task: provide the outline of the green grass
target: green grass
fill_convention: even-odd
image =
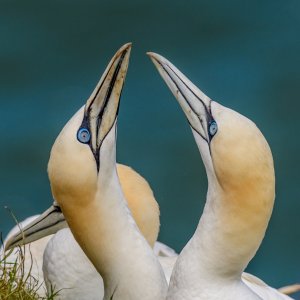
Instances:
[[[29,273],[25,274],[24,269],[24,249],[21,247],[19,247],[17,257],[15,261],[8,260],[11,251],[4,255],[0,253],[0,300],[54,300],[58,293],[52,287],[50,292],[48,291],[45,297],[40,297],[37,290],[42,289],[43,282],[39,281],[31,275],[30,268]],[[32,259],[31,264],[32,266]]]

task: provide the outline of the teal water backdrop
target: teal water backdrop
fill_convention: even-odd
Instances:
[[[8,206],[20,221],[28,216],[40,213],[51,204],[52,200],[46,169],[51,147],[56,137],[66,122],[87,99],[112,55],[125,42],[133,41],[133,49],[120,109],[118,129],[118,161],[130,165],[146,177],[153,189],[161,209],[161,221],[160,240],[180,251],[194,232],[205,202],[207,183],[205,171],[190,129],[178,104],[161,79],[145,52],[151,50],[166,56],[210,97],[252,119],[262,131],[270,144],[274,156],[276,171],[276,203],[266,237],[256,256],[247,269],[276,287],[300,281],[300,141],[299,137],[300,125],[299,115],[300,105],[300,4],[299,0],[275,1],[157,1],[74,1],[69,0],[39,1],[12,1],[0,0],[0,116],[1,120],[0,175],[0,230],[5,234],[15,224],[4,205]]]

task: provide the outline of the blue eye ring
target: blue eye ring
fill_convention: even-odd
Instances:
[[[218,130],[218,126],[216,122],[216,120],[215,122],[214,120],[210,122],[209,125],[209,133],[212,138],[215,134],[216,134]]]
[[[78,141],[84,144],[85,144],[89,143],[91,136],[89,130],[86,128],[80,128],[77,133],[77,137]]]

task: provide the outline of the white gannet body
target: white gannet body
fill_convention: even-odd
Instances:
[[[58,297],[58,299],[70,300],[75,299],[84,299],[95,300],[102,299],[104,295],[104,288],[102,278],[93,265],[86,256],[74,238],[69,228],[66,228],[59,231],[49,242],[45,250],[43,270],[48,290],[51,283],[55,288],[55,290],[60,290]],[[161,263],[165,273],[167,280],[169,280],[171,275],[172,269],[177,256],[173,254],[173,256],[163,256],[160,254],[155,253]],[[63,242],[65,246],[61,246]]]
[[[56,201],[51,209],[47,211],[47,216],[61,209],[75,238],[83,250],[103,279],[105,300],[111,299],[118,300],[135,299],[156,300],[165,299],[167,288],[167,284],[164,274],[157,258],[152,249],[138,228],[128,208],[120,183],[116,167],[116,125],[120,97],[128,65],[131,45],[127,44],[120,49],[112,59],[91,96],[87,101],[85,107],[79,110],[66,125],[56,140],[52,148],[48,168],[48,172],[53,196]]]
[[[292,299],[263,284],[260,280],[253,276],[245,274],[242,280],[242,273],[255,254],[264,236],[272,211],[275,194],[275,179],[272,155],[269,146],[262,134],[252,121],[232,110],[225,107],[210,99],[191,82],[170,62],[158,54],[148,53],[163,78],[177,99],[187,117],[206,169],[208,180],[208,188],[206,204],[197,228],[193,236],[180,254],[174,267],[168,291],[167,299],[172,300],[202,300],[279,299]]]

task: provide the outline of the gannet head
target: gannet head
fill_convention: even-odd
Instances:
[[[274,185],[275,181],[272,155],[269,146],[261,132],[253,122],[244,116],[235,111],[225,107],[215,101],[213,101],[198,88],[168,60],[158,54],[152,53],[148,53],[163,78],[181,106],[186,116],[191,127],[197,144],[207,171],[209,184],[214,188],[219,188],[226,193],[232,193],[253,194],[251,190],[260,190],[269,195],[266,199],[274,200]]]
[[[65,126],[57,138],[52,148],[48,166],[48,173],[54,198],[62,208],[70,201],[76,206],[81,205],[85,206],[87,200],[93,201],[94,195],[97,191],[98,179],[98,174],[101,167],[100,162],[100,154],[104,155],[108,161],[112,156],[109,152],[114,151],[115,141],[115,136],[108,138],[110,132],[115,130],[120,97],[128,66],[131,44],[126,44],[114,55],[107,67],[99,82],[83,108],[76,113]],[[115,160],[112,158],[110,163],[115,164]],[[105,150],[103,150],[103,144],[107,144]]]

